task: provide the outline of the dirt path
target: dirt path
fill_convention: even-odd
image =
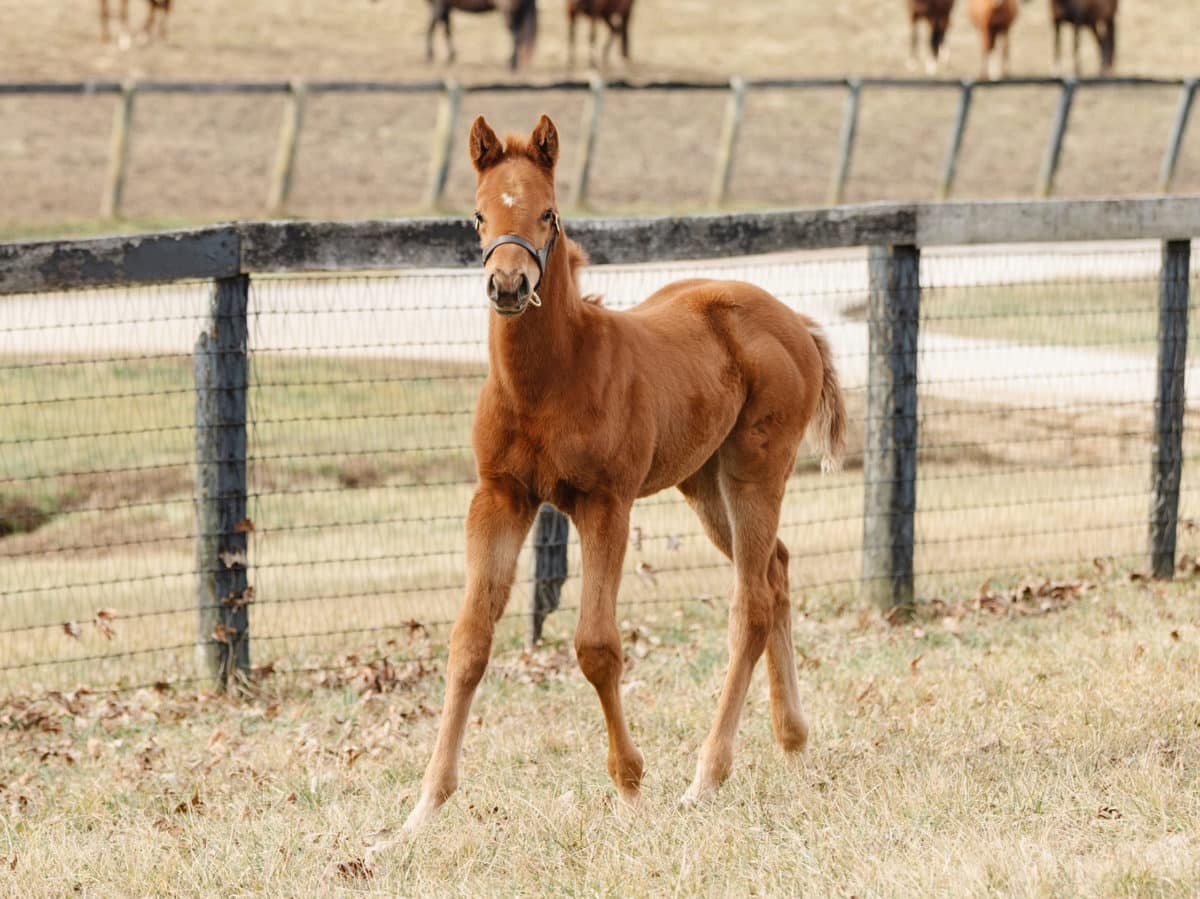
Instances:
[[[253,351],[483,362],[486,358],[486,322],[477,272],[411,272],[399,275],[257,280],[253,289],[251,330]],[[926,327],[919,341],[921,389],[937,396],[1021,405],[1154,399],[1154,355],[1026,344],[948,335]],[[69,354],[189,353],[200,328],[207,287],[199,284],[130,291],[97,291],[59,296],[15,297],[0,300],[0,353]],[[856,250],[665,265],[595,267],[587,271],[583,288],[603,294],[612,308],[629,307],[669,280],[699,273],[753,281],[820,321],[830,334],[845,385],[852,390],[866,386],[867,328],[846,314],[863,303],[868,288],[865,252]],[[928,251],[923,258],[923,283],[935,287],[976,287],[1058,281],[1085,276],[1091,281],[1153,280],[1160,262],[1155,244],[1073,244],[1037,248],[1004,246]],[[1200,362],[1192,362],[1188,377],[1194,382]],[[1197,390],[1189,390],[1192,404],[1200,408]]]

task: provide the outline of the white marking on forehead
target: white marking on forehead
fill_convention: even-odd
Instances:
[[[514,196],[507,192],[501,194],[501,200],[505,206],[510,208],[513,207],[516,201]]]

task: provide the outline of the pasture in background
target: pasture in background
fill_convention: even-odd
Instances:
[[[456,16],[460,60],[452,67],[424,64],[424,7],[388,2],[332,5],[320,3],[176,4],[170,40],[124,50],[97,42],[96,21],[72,3],[24,4],[3,0],[7,20],[20,23],[24,37],[0,62],[0,81],[65,80],[385,81],[410,83],[452,77],[469,84],[511,80],[505,65],[510,44],[498,16]],[[632,25],[634,66],[605,73],[637,80],[880,76],[907,76],[908,26],[903,3],[840,3],[836,16],[819,3],[706,4],[690,14],[668,14],[659,0],[640,0]],[[288,101],[283,96],[147,95],[138,98],[121,213],[128,220],[163,224],[262,215]],[[306,105],[287,213],[317,218],[402,214],[427,208],[430,150],[438,114],[436,96],[312,95]],[[588,198],[597,211],[680,211],[709,205],[726,104],[724,96],[630,92],[606,98]],[[0,144],[0,225],[6,232],[93,228],[109,167],[114,99],[110,97],[0,97],[5,136]],[[828,201],[844,119],[844,89],[752,92],[747,96],[739,145],[725,201],[732,207],[809,205]],[[1179,104],[1179,88],[1147,86],[1110,90],[1079,89],[1073,104],[1055,192],[1067,196],[1136,194],[1159,189],[1161,160]],[[862,94],[855,153],[842,196],[847,201],[936,197],[959,102],[957,90],[885,91],[867,86]],[[1013,86],[975,94],[958,167],[954,197],[1029,196],[1035,189],[1056,113],[1057,87]],[[1146,7],[1128,4],[1119,17],[1118,76],[1193,77],[1200,52],[1200,8],[1181,0]],[[585,93],[523,96],[487,92],[465,98],[458,121],[461,134],[479,111],[502,125],[549,112],[562,123],[587,119]],[[1041,1],[1024,5],[1013,31],[1014,75],[1047,76],[1053,44],[1048,10]],[[543,3],[538,54],[518,78],[543,83],[566,78],[564,15]],[[976,37],[960,2],[949,32],[950,62],[943,75],[972,78],[977,74]],[[1192,127],[1182,142],[1174,190],[1200,190],[1200,128]],[[470,207],[470,177],[455,139],[445,203],[455,210]],[[1096,72],[1095,41],[1084,40],[1084,73]],[[584,127],[565,129],[569,141],[580,141]],[[579,148],[568,141],[563,159],[571,160]]]

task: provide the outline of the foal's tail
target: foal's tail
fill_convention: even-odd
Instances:
[[[822,473],[837,471],[842,467],[845,446],[845,424],[846,414],[843,396],[832,357],[832,352],[827,339],[819,326],[805,317],[805,323],[816,345],[822,364],[822,382],[817,408],[808,433],[813,444],[821,456]]]

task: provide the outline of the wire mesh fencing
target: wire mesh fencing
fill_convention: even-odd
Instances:
[[[233,598],[249,617],[247,636],[253,663],[297,668],[365,647],[400,653],[414,635],[441,643],[462,596],[464,517],[475,479],[470,434],[475,399],[487,371],[487,311],[478,270],[374,275],[254,277],[248,296],[244,559],[250,589]],[[927,250],[921,254],[913,591],[919,599],[960,597],[1037,578],[1067,579],[1146,568],[1155,413],[1161,252],[1157,243]],[[198,559],[196,339],[208,326],[211,284],[2,298],[0,311],[0,689],[142,683],[195,676],[197,650],[221,638],[207,630],[197,584],[208,563]],[[849,409],[849,449],[845,471],[825,476],[802,450],[785,499],[779,534],[792,551],[791,589],[801,605],[861,603],[869,356],[868,263],[859,250],[676,264],[597,267],[585,271],[583,289],[624,310],[673,278],[708,275],[753,281],[821,323],[833,346]],[[733,573],[676,491],[667,491],[635,504],[621,596],[622,616],[650,615],[696,601],[724,602]],[[1187,413],[1178,548],[1184,566],[1197,556],[1194,413]],[[536,548],[530,539],[521,558],[519,582],[500,631],[502,640],[517,642],[525,632]],[[547,639],[567,636],[579,595],[579,551],[571,532],[560,609],[547,623]]]

